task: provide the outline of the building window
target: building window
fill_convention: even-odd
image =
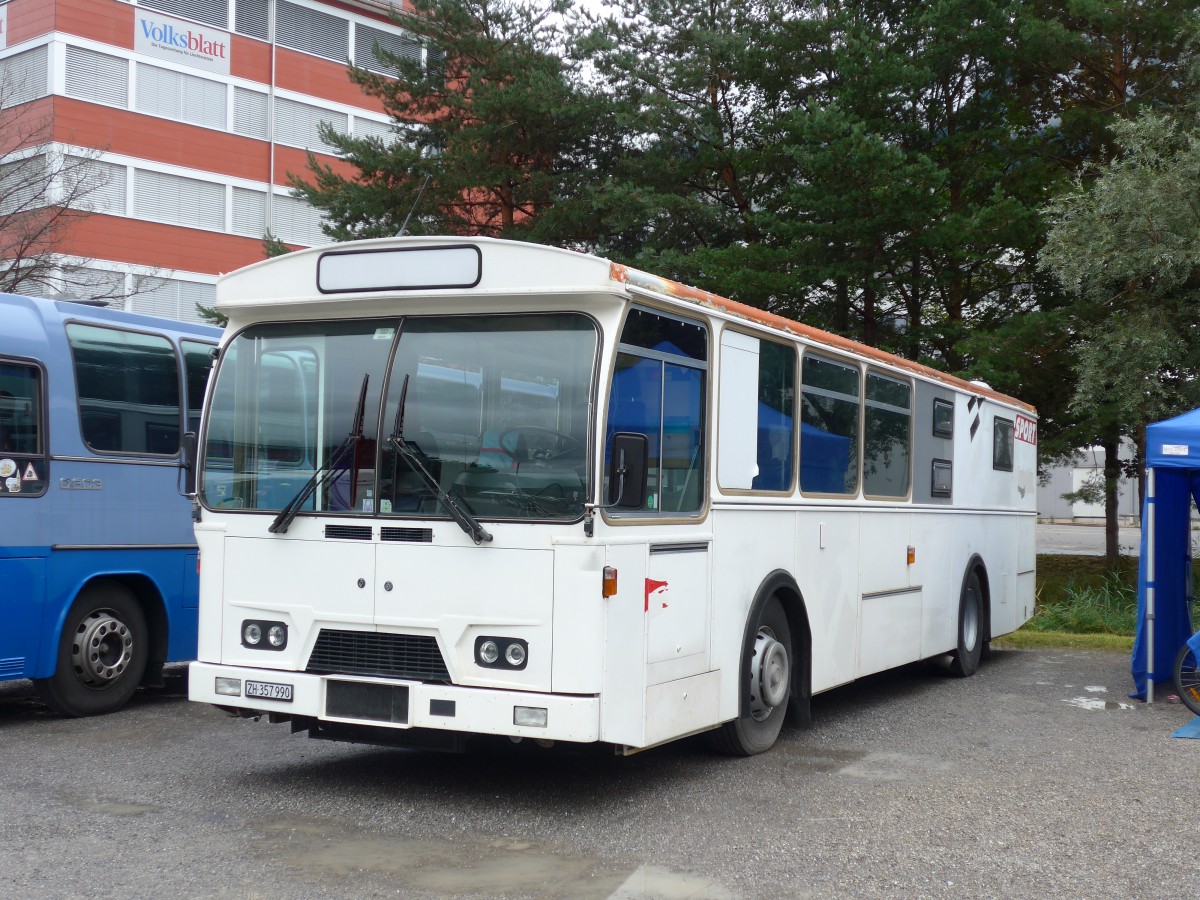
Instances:
[[[80,47],[67,46],[66,51],[66,76],[65,93],[69,96],[124,108],[128,107],[129,74],[127,60]]]
[[[853,495],[858,491],[858,448],[860,389],[859,371],[857,367],[806,353],[802,365],[801,420],[801,490],[807,493]]]
[[[0,62],[0,108],[6,108],[37,99],[48,95],[48,59],[47,46],[43,46],[8,57]]]
[[[134,215],[171,224],[225,231],[225,185],[146,170],[136,170],[134,185]]]
[[[130,311],[193,322],[204,321],[197,308],[197,304],[210,307],[215,303],[215,285],[178,279],[154,279],[147,282],[146,289],[130,298]]]
[[[253,237],[263,237],[267,231],[266,220],[266,192],[234,187],[232,191],[232,231],[237,234]]]
[[[75,323],[70,323],[66,329],[74,363],[82,436],[88,447],[97,452],[172,456],[178,452],[180,428],[179,365],[172,344],[163,337]]]
[[[349,24],[347,20],[313,10],[282,0],[278,0],[276,11],[276,42],[281,46],[324,57],[343,64],[349,63]]]
[[[235,30],[239,33],[265,41],[269,39],[269,0],[236,0],[235,7]]]
[[[335,131],[344,134],[348,133],[349,123],[347,114],[326,109],[277,96],[275,103],[276,113],[275,129],[276,133],[276,140],[282,143],[319,152],[328,152],[333,148],[324,142],[320,135],[320,124],[324,122],[332,125]]]
[[[275,236],[288,243],[310,246],[328,243],[330,239],[321,229],[321,213],[304,200],[277,194],[273,199],[272,210],[273,219],[271,229]]]
[[[137,69],[136,109],[142,112],[175,119],[205,127],[223,130],[227,128],[227,90],[224,84],[212,80],[139,63]]]
[[[228,29],[228,0],[137,0],[140,6],[210,25],[222,29]]]
[[[993,469],[1003,471],[1013,472],[1014,446],[1014,425],[1013,421],[997,418],[994,421],[993,446]]]
[[[353,125],[354,136],[359,138],[368,137],[373,137],[378,139],[386,145],[392,142],[397,136],[391,124],[356,116]]]
[[[376,47],[402,59],[419,62],[422,54],[421,46],[406,35],[388,32],[359,23],[355,24],[355,41],[354,64],[358,67],[397,77],[400,71],[394,66],[382,63],[375,54]]]
[[[64,178],[71,181],[63,186],[69,205],[75,208],[98,213],[122,215],[126,214],[127,166],[71,155],[63,169]]]
[[[41,154],[29,156],[0,165],[0,214],[7,215],[44,207],[50,204],[51,177],[46,156]]]
[[[910,452],[912,427],[911,404],[911,386],[905,382],[869,371],[866,380],[866,399],[864,417],[864,495],[902,499],[908,495],[911,481]]]
[[[238,134],[263,140],[267,140],[269,136],[267,123],[268,113],[268,98],[267,94],[238,87],[234,88],[234,98],[233,130]]]

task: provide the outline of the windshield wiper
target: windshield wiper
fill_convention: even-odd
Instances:
[[[470,513],[458,505],[457,501],[443,488],[437,478],[430,473],[424,463],[427,458],[416,444],[412,444],[403,437],[403,425],[409,376],[406,375],[403,382],[393,431],[389,438],[389,442],[419,476],[438,499],[449,515],[472,540],[477,545],[491,541],[492,537]]]
[[[364,374],[356,409],[350,432],[329,457],[326,463],[316,469],[308,480],[279,513],[267,530],[271,533],[286,533],[290,524],[309,497],[333,475],[342,470],[346,460],[354,451],[363,434],[363,423],[369,375]]]

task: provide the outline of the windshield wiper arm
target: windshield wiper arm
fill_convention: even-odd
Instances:
[[[353,452],[363,435],[363,423],[369,375],[364,374],[356,409],[350,432],[330,456],[326,463],[316,469],[308,480],[284,507],[273,521],[267,530],[271,533],[285,533],[302,506],[316,490],[328,480],[330,476],[337,472],[349,455]]]
[[[403,436],[403,425],[409,376],[406,374],[402,387],[393,431],[389,438],[389,442],[432,491],[450,516],[473,541],[477,545],[491,541],[492,537],[471,513],[461,507],[453,497],[441,485],[437,478],[428,471],[423,460],[427,458],[418,446],[416,451]]]

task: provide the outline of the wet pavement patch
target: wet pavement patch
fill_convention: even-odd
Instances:
[[[405,889],[445,897],[494,897],[501,896],[607,898],[733,898],[732,894],[711,879],[676,873],[654,866],[622,867],[593,857],[540,848],[526,841],[504,838],[485,840],[458,834],[443,841],[420,840],[374,833],[334,822],[304,819],[287,819],[257,824],[259,836],[250,843],[257,855],[302,872],[307,880],[322,876],[339,880],[351,875],[376,874]]]

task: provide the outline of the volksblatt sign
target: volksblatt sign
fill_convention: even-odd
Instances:
[[[230,69],[229,57],[230,35],[226,32],[144,11],[139,8],[135,16],[134,49],[136,53],[159,58],[228,76]]]

